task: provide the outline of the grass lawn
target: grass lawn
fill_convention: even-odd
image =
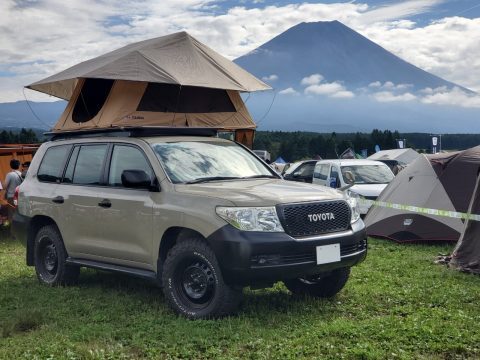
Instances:
[[[38,284],[33,269],[24,265],[24,247],[0,234],[0,347],[0,359],[87,359],[174,358],[201,359],[205,358],[290,359],[305,358],[344,359],[447,359],[480,358],[480,277],[461,273],[433,264],[436,254],[450,252],[452,246],[398,245],[387,241],[371,240],[367,260],[354,269],[347,287],[332,300],[319,300],[293,297],[279,282],[273,289],[252,291],[246,290],[245,300],[237,316],[218,320],[190,321],[176,316],[167,308],[161,290],[141,280],[90,270],[82,270],[79,286],[48,288]]]

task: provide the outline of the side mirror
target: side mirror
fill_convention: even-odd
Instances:
[[[123,170],[121,177],[122,185],[127,188],[146,189],[152,189],[152,181],[149,175],[145,171],[141,170]]]
[[[354,174],[350,171],[345,171],[343,175],[345,182],[345,183],[353,185],[355,182],[355,178]]]

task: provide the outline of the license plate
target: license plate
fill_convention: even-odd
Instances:
[[[341,260],[340,255],[340,244],[332,244],[328,245],[318,246],[316,248],[316,255],[317,265],[329,263],[337,262]]]

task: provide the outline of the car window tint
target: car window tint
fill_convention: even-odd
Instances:
[[[108,184],[111,186],[122,186],[121,175],[124,170],[141,170],[147,173],[152,178],[153,176],[151,168],[147,160],[141,151],[135,147],[116,145],[114,148],[112,155],[110,169]]]
[[[74,149],[68,163],[63,180],[64,183],[72,183],[74,170],[77,158],[80,148],[79,146],[78,146],[74,148]]]
[[[80,149],[76,163],[73,178],[73,184],[92,185],[97,185],[101,183],[102,167],[107,150],[107,145],[83,145]]]
[[[62,174],[66,156],[67,156],[71,148],[71,145],[63,145],[51,147],[47,150],[44,156],[38,171],[37,176],[40,181],[47,182],[59,182]]]

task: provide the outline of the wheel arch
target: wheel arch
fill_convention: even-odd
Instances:
[[[195,230],[189,228],[176,226],[178,227],[171,227],[165,231],[160,241],[158,254],[157,265],[157,273],[159,277],[162,272],[164,262],[170,249],[182,240],[194,238],[201,240],[208,244],[207,240],[202,234]]]

